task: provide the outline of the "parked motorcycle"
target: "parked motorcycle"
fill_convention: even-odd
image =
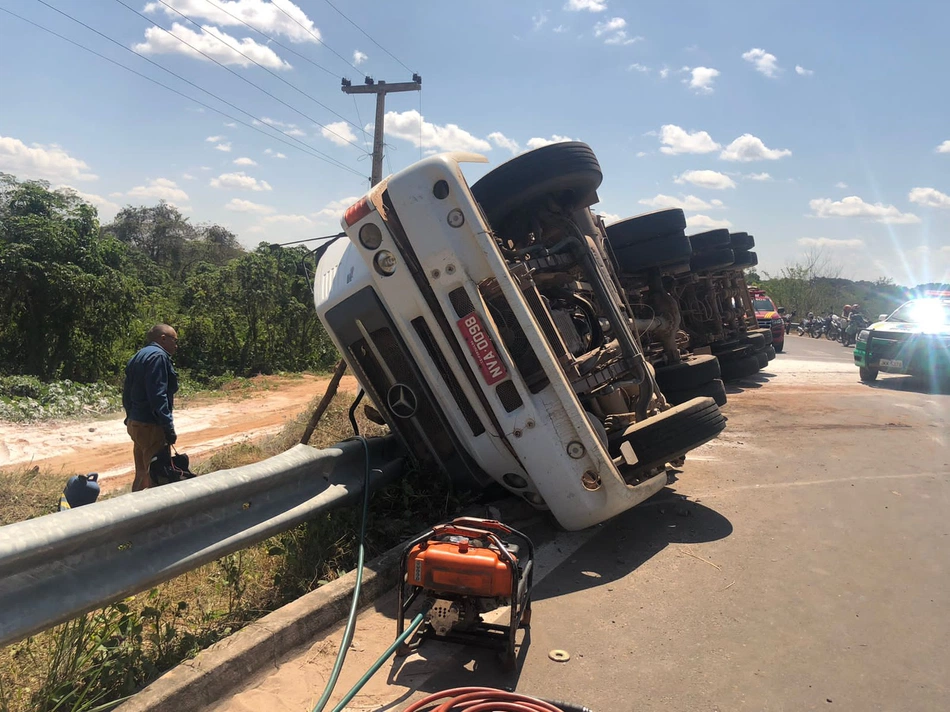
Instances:
[[[814,317],[809,324],[808,332],[812,339],[816,339],[820,338],[824,332],[824,320],[820,317]]]

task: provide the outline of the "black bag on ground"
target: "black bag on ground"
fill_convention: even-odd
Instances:
[[[165,445],[152,459],[149,468],[150,479],[154,485],[161,485],[193,478],[197,475],[189,470],[189,459],[187,454],[180,454],[175,449],[175,455],[171,454],[172,446]]]

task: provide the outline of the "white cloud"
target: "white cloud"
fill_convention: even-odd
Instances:
[[[683,173],[674,180],[678,184],[689,183],[701,187],[711,189],[720,189],[735,188],[736,184],[730,177],[722,173],[711,170],[690,170]]]
[[[843,247],[856,248],[864,246],[864,241],[858,238],[850,239],[835,239],[822,237],[816,238],[810,238],[806,237],[797,239],[798,244],[805,247],[825,247],[834,248]]]
[[[354,64],[358,66],[364,63],[368,58],[367,54],[359,50],[355,50],[353,54],[353,60]]]
[[[348,145],[356,141],[357,137],[349,124],[344,121],[339,121],[328,124],[320,129],[323,137],[340,146]]]
[[[950,153],[950,140],[946,140],[941,143],[935,150],[936,153]]]
[[[766,172],[762,172],[760,173],[752,173],[745,176],[744,177],[750,180],[763,182],[773,180],[770,174]]]
[[[255,119],[252,123],[258,126],[265,124],[272,127],[277,128],[287,135],[291,136],[300,137],[306,136],[306,133],[293,123],[288,123],[273,119],[265,116],[259,121]]]
[[[605,212],[598,210],[593,211],[598,215],[602,217],[605,223],[609,225],[620,220],[621,216],[613,213]]]
[[[268,148],[269,149],[265,149],[264,154],[270,156],[280,159],[285,159],[286,155],[280,152],[276,152],[272,149]]]
[[[572,11],[578,11],[601,12],[607,9],[607,4],[606,0],[568,0],[564,7],[565,10]]]
[[[627,71],[636,71],[642,73],[648,73],[651,71],[650,67],[643,65],[639,63],[635,63],[628,66]]]
[[[795,68],[796,73],[801,76],[810,76],[814,74],[814,71],[805,68],[799,65],[796,65]]]
[[[225,122],[223,126],[231,128],[236,128],[237,124],[234,122]]]
[[[636,157],[639,158],[645,157],[647,154],[648,156],[647,152],[642,151],[638,151],[640,152],[637,152]]]
[[[548,15],[542,10],[536,15],[532,16],[533,30],[539,30],[549,20]]]
[[[385,134],[411,142],[415,147],[420,147],[420,137],[422,147],[444,151],[491,151],[491,144],[486,140],[479,138],[452,123],[442,126],[425,121],[416,109],[403,112],[387,112],[385,116]],[[371,130],[373,125],[367,125],[367,130]],[[420,134],[420,123],[422,128]]]
[[[196,177],[188,173],[184,173],[183,175],[182,173],[182,179],[189,180],[194,180],[197,178]]]
[[[686,220],[688,229],[705,229],[709,230],[714,229],[730,228],[733,226],[731,222],[725,219],[715,219],[703,214],[695,214],[697,215],[687,216]]]
[[[928,207],[943,208],[950,208],[950,195],[945,194],[933,188],[914,187],[910,192],[908,196],[908,200],[913,203]]]
[[[70,181],[94,181],[99,177],[89,172],[89,166],[82,160],[72,157],[62,148],[55,144],[45,145],[33,143],[30,147],[17,139],[0,135],[0,171],[6,172],[26,178],[65,182]]]
[[[221,136],[216,135],[214,136],[210,136],[205,139],[206,142],[213,143],[218,143],[222,141],[227,137]]]
[[[613,35],[604,40],[606,45],[628,45],[643,41],[643,36],[628,37],[626,30],[620,30]]]
[[[167,5],[192,18],[207,20],[218,26],[235,26],[245,29],[242,21],[271,35],[280,34],[295,42],[318,42],[321,37],[320,31],[300,8],[289,0],[281,0],[280,4],[264,0],[216,0],[212,3],[205,0],[165,0]],[[150,13],[161,11],[173,18],[180,19],[180,16],[168,7],[152,1],[145,6],[144,11]]]
[[[717,199],[708,202],[692,195],[678,197],[661,194],[659,194],[652,198],[638,200],[639,204],[658,209],[663,209],[678,208],[683,210],[692,212],[702,210],[717,209],[721,209],[725,207],[722,201]]]
[[[503,133],[495,131],[489,134],[487,138],[496,146],[503,149],[509,150],[511,153],[516,154],[520,151],[520,146],[516,141],[507,137]]]
[[[313,224],[313,221],[305,215],[295,214],[280,214],[278,215],[271,215],[263,218],[261,223],[270,224],[303,225],[307,226]]]
[[[605,34],[621,30],[626,27],[626,20],[619,17],[615,17],[608,20],[596,23],[594,26],[594,33],[597,38]]]
[[[565,32],[567,28],[562,25],[559,25],[553,29],[553,32],[559,34]]]
[[[211,57],[225,65],[253,66],[254,62],[270,69],[290,69],[291,65],[279,57],[270,47],[260,44],[248,37],[239,40],[210,25],[202,26],[202,32],[196,32],[175,21],[172,25],[170,34],[155,26],[146,29],[144,42],[134,45],[133,50],[145,54],[183,54],[204,61],[209,61],[204,55]]]
[[[664,67],[660,69],[658,74],[661,79],[667,79],[670,73],[670,68],[664,66]]]
[[[257,162],[252,159],[248,157],[239,157],[232,162],[236,165],[247,166],[258,166]]]
[[[836,183],[834,187],[841,189],[847,189],[849,185],[842,181],[840,181]]]
[[[211,187],[220,188],[232,188],[256,191],[271,191],[272,187],[265,181],[259,181],[252,177],[242,171],[240,172],[223,174],[210,180]]]
[[[534,136],[527,141],[527,149],[532,150],[556,143],[572,141],[570,137],[555,134],[549,139]]]
[[[713,91],[713,83],[716,77],[720,75],[719,71],[713,68],[703,67],[696,67],[691,69],[683,68],[691,73],[691,78],[683,81],[686,83],[699,94],[711,94]]]
[[[661,127],[659,138],[661,143],[665,145],[659,150],[666,155],[688,154],[706,154],[717,150],[721,148],[720,144],[714,141],[706,131],[696,131],[691,133],[676,125],[668,124]]]
[[[360,200],[360,196],[352,196],[332,201],[319,211],[312,215],[317,218],[341,219],[345,210]]]
[[[814,217],[823,218],[837,217],[866,218],[880,223],[891,224],[912,224],[921,222],[918,216],[910,213],[902,213],[894,205],[885,205],[881,203],[871,204],[867,203],[857,196],[848,196],[837,202],[826,198],[810,200],[809,205],[814,212]]]
[[[248,213],[266,215],[274,212],[274,208],[242,199],[237,198],[233,198],[224,206],[228,210],[241,213]]]
[[[150,198],[167,201],[176,205],[181,206],[189,201],[189,197],[185,191],[178,187],[174,181],[164,178],[159,178],[148,181],[147,185],[138,186],[134,187],[125,194],[129,197],[138,198]]]
[[[232,150],[232,146],[230,142],[218,143],[214,148],[217,150],[224,152],[229,152]]]
[[[754,48],[742,54],[743,59],[753,64],[757,71],[770,78],[774,78],[779,70],[777,63],[777,58],[773,55],[760,48]]]
[[[770,149],[765,146],[761,139],[751,134],[746,133],[736,139],[725,148],[720,155],[721,159],[729,161],[748,162],[760,160],[776,160],[791,155],[791,151],[787,149]]]
[[[98,209],[100,220],[111,219],[120,209],[119,205],[103,197],[96,194],[86,193],[68,185],[60,185],[55,190],[68,192],[74,194],[86,202],[92,204]]]

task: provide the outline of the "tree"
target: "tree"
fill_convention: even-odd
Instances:
[[[117,369],[119,361],[116,347],[126,333],[136,307],[137,283],[121,270],[124,248],[116,239],[100,235],[96,210],[69,191],[51,191],[47,181],[18,181],[12,176],[0,175],[0,371],[35,375],[45,379],[62,377],[92,382]]]

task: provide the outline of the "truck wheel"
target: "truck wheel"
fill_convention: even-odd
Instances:
[[[657,383],[665,394],[667,390],[686,390],[694,388],[720,377],[721,372],[719,362],[715,356],[702,354],[693,356],[679,363],[657,367],[655,371]]]
[[[731,361],[721,363],[722,379],[727,382],[750,376],[756,373],[760,370],[759,361],[756,355],[752,355]]]
[[[613,442],[627,441],[632,447],[638,458],[637,471],[657,467],[684,455],[689,451],[715,438],[725,427],[726,421],[714,399],[710,397],[699,397],[675,406],[655,416],[639,422],[628,428]]]
[[[730,235],[728,229],[716,229],[688,236],[694,253],[698,253],[716,249],[731,248]]]
[[[733,250],[748,250],[755,246],[754,237],[745,232],[736,232],[730,234],[730,242]]]
[[[768,342],[764,334],[760,333],[750,332],[745,335],[745,342],[752,346],[756,352],[764,350],[767,346]]]
[[[759,367],[760,370],[768,366],[769,359],[767,355],[764,350],[756,353],[755,355],[758,361]]]
[[[879,372],[877,369],[875,369],[864,367],[859,367],[859,371],[860,379],[865,382],[873,382],[877,379]]]
[[[713,271],[726,268],[732,266],[735,260],[735,255],[732,249],[725,248],[723,249],[717,249],[699,254],[693,254],[690,260],[690,267],[693,272]]]
[[[754,252],[742,250],[735,250],[735,260],[732,266],[737,269],[744,269],[756,266],[758,263],[757,254]]]
[[[769,361],[773,361],[776,357],[777,350],[774,345],[770,345],[765,349],[765,353]]]
[[[712,397],[720,407],[727,403],[727,397],[724,384],[722,380],[717,378],[695,388],[680,390],[671,390],[663,389],[663,394],[669,403],[676,405],[684,403],[694,398],[701,397]]]
[[[606,227],[607,236],[613,248],[617,250],[672,235],[681,235],[685,237],[686,221],[684,212],[680,209],[665,209],[617,221]]]
[[[592,149],[583,142],[563,142],[549,145],[520,155],[495,168],[471,186],[472,194],[481,206],[490,224],[497,228],[515,214],[526,212],[547,197],[554,196],[557,202],[566,209],[573,211],[593,204],[603,177],[599,163]]]
[[[775,352],[779,353],[783,352],[784,348],[784,339],[780,342],[778,342],[773,344]]]
[[[621,272],[634,273],[657,267],[679,264],[689,264],[692,252],[689,241],[683,234],[669,234],[651,240],[629,245],[625,248],[617,249],[615,244],[611,243],[615,250],[616,259]]]

